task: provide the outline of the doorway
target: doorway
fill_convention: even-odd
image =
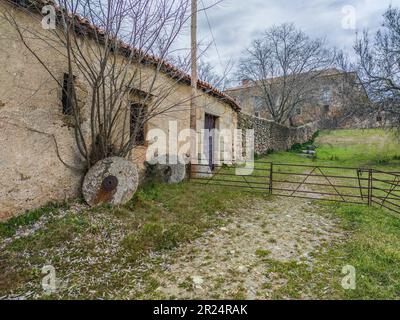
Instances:
[[[214,150],[215,140],[214,131],[212,130],[216,129],[216,125],[218,117],[206,113],[205,116],[205,139],[204,144],[205,148],[204,152],[207,158],[208,164],[211,170],[214,170],[215,166],[214,159]]]

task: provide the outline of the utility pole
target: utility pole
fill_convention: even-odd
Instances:
[[[196,170],[193,164],[197,162],[197,153],[196,155],[197,146],[196,139],[197,141],[196,108],[196,104],[195,102],[197,94],[198,73],[197,72],[197,14],[198,10],[197,5],[197,0],[192,0],[191,9],[191,91],[190,114],[190,129],[192,130],[191,145],[191,164],[192,162],[191,171],[192,176],[195,170]]]

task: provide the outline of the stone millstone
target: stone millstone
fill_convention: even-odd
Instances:
[[[169,184],[176,184],[181,182],[185,179],[186,175],[186,166],[183,164],[177,163],[179,164],[174,164],[166,165],[165,171],[166,177],[166,182]]]
[[[153,159],[147,163],[148,166],[149,176],[153,176],[155,180],[160,181],[164,183],[171,184],[176,184],[181,182],[185,179],[186,175],[186,165],[181,159],[176,156],[169,156],[165,156],[158,157]],[[167,160],[170,159],[171,163]]]
[[[116,157],[112,157],[100,161],[91,168],[85,177],[82,188],[82,192],[85,200],[89,205],[94,206],[105,204],[122,205],[128,202],[133,196],[138,188],[139,178],[137,167],[132,163],[122,158]]]

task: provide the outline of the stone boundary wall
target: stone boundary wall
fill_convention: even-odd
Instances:
[[[310,140],[316,131],[318,131],[318,122],[312,123],[298,127],[288,127],[269,120],[258,118],[241,112],[238,117],[238,127],[243,130],[254,129],[255,133],[255,153],[259,155],[266,154],[267,152],[272,150],[277,151],[287,151],[294,145],[298,143],[304,143]]]

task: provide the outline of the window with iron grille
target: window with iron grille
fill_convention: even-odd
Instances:
[[[134,140],[134,144],[139,146],[143,146],[145,143],[145,121],[146,117],[147,109],[143,104],[135,103],[131,102],[133,103],[130,103],[130,135]]]

